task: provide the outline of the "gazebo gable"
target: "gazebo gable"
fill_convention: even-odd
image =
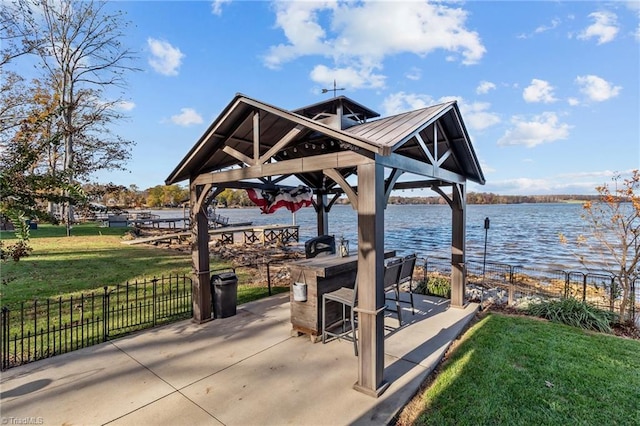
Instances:
[[[462,181],[468,179],[481,184],[485,184],[485,179],[458,108],[454,101],[388,117],[350,128],[346,131],[357,136],[365,137],[371,141],[391,148],[392,156],[397,155],[416,161],[411,167],[413,173],[446,181]],[[408,163],[402,160],[385,162],[392,168],[394,163],[405,168]]]
[[[303,158],[328,156],[339,152],[352,151],[371,157],[377,154],[388,154],[390,149],[363,138],[346,133],[323,123],[298,114],[275,107],[238,94],[208,129],[166,180],[167,185],[204,174],[238,168],[256,167]],[[304,181],[312,186],[317,185],[322,174],[320,169],[319,176],[300,176],[293,167],[276,174],[295,174]],[[313,173],[313,167],[308,167],[308,172]]]
[[[212,173],[222,173],[214,179],[201,177],[200,181],[239,187],[267,185],[273,187],[287,177],[294,176],[303,184],[326,193],[348,191],[346,179],[355,173],[362,160],[374,159],[393,171],[387,182],[387,196],[395,186],[407,188],[428,186],[427,181],[447,184],[464,182],[467,178],[483,184],[484,178],[455,101],[355,125],[343,130],[325,123],[321,110],[322,103],[299,109],[292,112],[238,94],[213,123],[167,179],[167,184]],[[344,97],[334,99],[352,108],[358,108],[366,119],[379,115]],[[398,178],[406,172],[421,176],[427,180],[398,184]]]

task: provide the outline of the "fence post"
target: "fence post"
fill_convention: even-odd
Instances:
[[[272,294],[271,284],[270,269],[270,262],[272,261],[268,260],[266,264],[267,277],[268,287],[268,295],[271,296]]]
[[[427,288],[428,281],[427,283],[428,277],[428,258],[425,258],[424,260],[423,273],[423,277],[425,289]]]
[[[635,323],[636,317],[635,318],[636,310],[636,303],[637,298],[636,293],[636,286],[637,278],[631,281],[631,305],[630,309],[631,315],[630,319],[638,326],[640,326],[640,324],[636,323]]]
[[[610,304],[610,311],[612,312],[614,311],[615,299],[616,292],[615,289],[616,284],[615,283],[615,277],[612,276],[611,279],[611,285]]]
[[[585,302],[586,302],[587,281],[587,275],[583,273],[583,294],[582,301]]]
[[[6,306],[2,308],[2,342],[1,346],[2,354],[1,366],[1,370],[5,371],[8,367],[9,353],[9,310]]]
[[[514,294],[515,292],[514,273],[514,269],[515,267],[511,265],[507,265],[509,266],[509,284],[508,289],[509,287],[508,296],[508,305],[511,306],[513,305]]]
[[[109,299],[108,286],[103,287],[104,292],[103,299],[103,342],[106,342],[108,340],[109,328],[108,324],[109,316]]]
[[[156,325],[156,308],[157,284],[158,280],[155,276],[152,280],[152,313],[153,319],[152,323],[155,328]]]

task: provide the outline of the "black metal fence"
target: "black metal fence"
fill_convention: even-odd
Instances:
[[[15,308],[3,307],[0,317],[0,368],[4,370],[22,364],[68,352],[119,337],[136,330],[147,328],[192,316],[192,279],[184,276],[164,276],[147,280],[131,282],[97,292],[64,298],[26,302]],[[469,261],[465,264],[468,282],[486,288],[498,287],[505,290],[511,303],[526,296],[573,297],[589,302],[601,308],[619,312],[622,295],[614,276],[607,274],[532,268],[499,263]],[[286,261],[256,260],[233,266],[240,282],[236,299],[239,304],[289,290],[290,278]],[[451,273],[450,259],[435,257],[421,258],[414,274],[414,280],[422,279],[425,284],[435,276],[449,278]],[[632,318],[640,314],[640,289],[633,282],[630,312]]]
[[[3,306],[0,318],[1,338],[0,342],[1,352],[0,366],[2,370],[26,363],[79,349],[122,336],[132,331],[142,329],[192,316],[192,279],[187,276],[164,276],[147,280],[131,282],[111,288],[104,287],[102,291],[65,298],[38,300],[22,304],[13,310]]]
[[[571,297],[587,302],[599,308],[619,313],[623,296],[622,290],[618,284],[617,276],[604,272],[584,272],[516,266],[502,263],[467,261],[465,265],[468,283],[487,288],[496,288],[504,289],[508,295],[508,303],[512,304],[519,299],[530,296],[553,298]],[[451,264],[450,259],[438,257],[423,258],[423,272],[425,282],[435,276],[450,276],[451,270]],[[631,319],[640,317],[640,291],[635,280],[631,284],[629,299],[630,303],[627,312]]]
[[[233,270],[237,274],[240,284],[238,288],[237,299],[239,304],[266,297],[289,290],[290,283],[288,265],[286,262],[260,259],[253,262],[234,263]]]

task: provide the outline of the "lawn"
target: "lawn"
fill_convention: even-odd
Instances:
[[[580,329],[528,317],[517,317],[498,314],[489,314],[471,328],[439,370],[432,383],[406,407],[400,417],[399,424],[438,425],[494,425],[498,424],[519,425],[600,425],[605,424],[640,425],[640,341],[584,331]]]
[[[130,228],[105,228],[93,223],[74,225],[71,237],[66,237],[66,227],[43,224],[31,232],[29,245],[34,249],[31,255],[16,262],[9,260],[0,264],[0,301],[2,306],[15,307],[24,301],[69,295],[138,280],[170,275],[189,275],[191,271],[191,253],[144,245],[125,245],[120,242]],[[268,290],[265,284],[253,282],[259,274],[250,268],[238,268],[238,304],[268,296]],[[1,231],[0,238],[8,245],[16,238],[12,231]],[[210,268],[212,271],[229,265],[212,257]],[[272,286],[272,294],[289,291],[288,287],[277,283]]]
[[[191,262],[190,254],[149,246],[130,246],[121,244],[122,236],[129,230],[125,228],[103,228],[93,224],[74,225],[71,237],[66,237],[66,230],[65,226],[42,225],[31,231],[30,245],[34,248],[31,255],[16,262],[10,260],[2,263],[1,269],[2,286],[0,292],[3,306],[13,306],[17,303],[37,298],[41,299],[121,284],[138,279],[171,274],[190,274]],[[10,244],[13,236],[12,232],[2,231],[2,240]]]

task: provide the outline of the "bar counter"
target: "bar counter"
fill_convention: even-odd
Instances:
[[[295,261],[289,265],[291,281],[290,299],[291,311],[292,334],[297,335],[303,333],[309,335],[312,341],[316,342],[321,339],[322,329],[322,298],[323,294],[345,287],[353,288],[357,274],[358,254],[345,257],[341,257],[337,255],[321,255],[314,258]],[[306,283],[307,287],[307,300],[303,302],[294,301],[293,282]],[[335,303],[330,303],[327,307],[327,321],[329,325],[341,318],[341,307]],[[395,251],[389,251],[384,253],[386,258],[395,256]]]

